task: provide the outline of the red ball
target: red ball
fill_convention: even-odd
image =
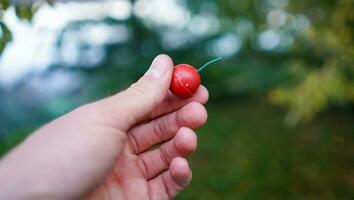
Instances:
[[[197,69],[187,64],[180,64],[176,66],[175,65],[173,72],[172,79],[170,87],[170,91],[175,95],[182,98],[187,98],[193,96],[196,92],[200,85],[201,80],[200,75]]]

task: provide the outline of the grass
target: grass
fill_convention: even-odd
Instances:
[[[191,159],[194,177],[190,187],[177,198],[181,200],[194,199],[289,199],[354,199],[354,193],[354,119],[352,115],[340,113],[328,113],[315,122],[294,128],[287,127],[283,121],[284,114],[276,109],[257,100],[251,101],[247,100],[243,102],[229,102],[221,104],[212,104],[207,106],[209,111],[209,120],[207,125],[198,131],[199,146],[197,152]]]

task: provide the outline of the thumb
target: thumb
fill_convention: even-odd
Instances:
[[[157,105],[164,99],[169,90],[173,68],[173,62],[169,56],[161,54],[155,58],[147,72],[135,83],[131,85],[128,89],[113,96],[109,99],[112,103],[112,108],[114,108],[114,112],[115,118],[119,118],[117,122],[122,123],[120,127],[124,129],[129,129],[133,125],[142,121],[146,119]]]

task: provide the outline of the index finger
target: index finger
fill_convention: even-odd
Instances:
[[[208,91],[205,87],[201,85],[198,89],[196,93],[192,97],[185,99],[178,97],[174,95],[169,91],[164,100],[153,110],[151,114],[150,119],[153,119],[162,115],[164,115],[177,110],[178,109],[192,102],[198,102],[202,104],[205,104],[208,100],[209,96]]]

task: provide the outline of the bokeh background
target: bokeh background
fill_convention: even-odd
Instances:
[[[112,94],[128,86],[144,73],[154,57],[161,53],[169,54],[176,63],[188,63],[197,67],[218,56],[222,56],[224,60],[202,71],[203,84],[210,89],[210,101],[206,106],[209,112],[209,123],[198,131],[199,149],[191,158],[191,164],[194,171],[194,180],[188,188],[177,199],[354,199],[354,0],[309,0],[305,1],[287,0],[167,0],[65,1],[14,1],[2,0],[0,16],[0,157],[38,127],[78,106]]]

